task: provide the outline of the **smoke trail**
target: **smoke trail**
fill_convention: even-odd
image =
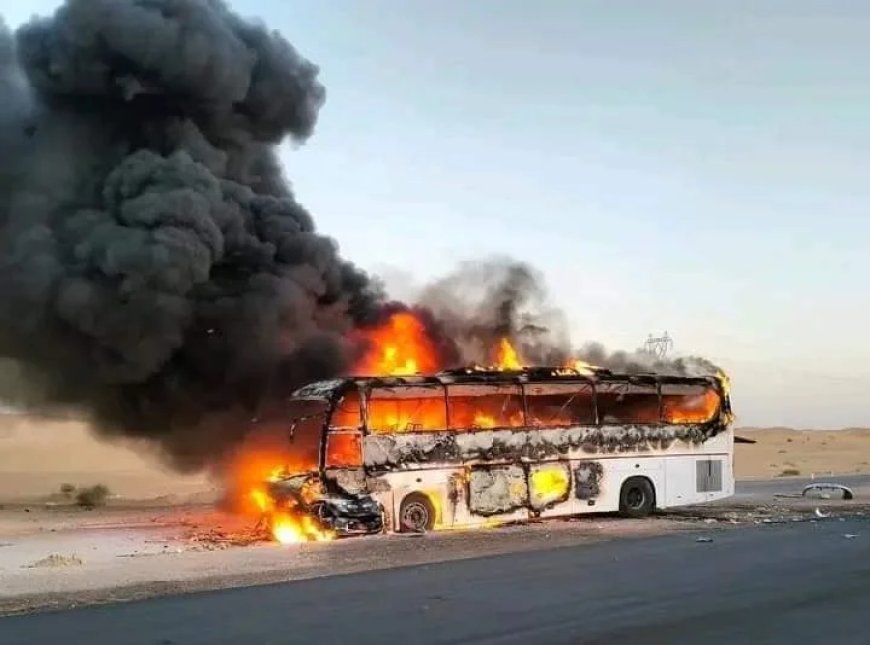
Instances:
[[[311,216],[294,198],[275,158],[275,146],[287,137],[303,143],[312,133],[325,96],[316,67],[264,26],[243,21],[218,0],[70,0],[50,18],[37,20],[17,30],[14,48],[7,30],[0,32],[0,142],[3,164],[0,180],[0,353],[38,379],[41,399],[89,411],[102,431],[159,440],[178,467],[200,467],[241,436],[253,411],[280,400],[293,385],[335,374],[346,366],[345,332],[380,307],[380,287],[339,256],[335,242],[317,233]]]
[[[418,299],[419,304],[429,310],[440,323],[442,330],[459,345],[464,362],[485,365],[493,362],[492,350],[504,336],[520,347],[523,356],[530,362],[538,364],[551,364],[569,353],[564,317],[561,311],[549,305],[543,277],[529,265],[509,258],[495,257],[484,260],[463,263],[454,271],[424,288]]]
[[[542,275],[527,264],[508,258],[497,257],[484,260],[464,263],[458,269],[428,286],[420,293],[419,302],[440,325],[439,329],[457,342],[460,348],[463,363],[493,364],[492,350],[501,338],[506,337],[516,346],[527,364],[557,366],[565,365],[573,359],[580,359],[597,366],[628,373],[651,372],[687,376],[714,375],[720,370],[715,364],[701,357],[682,357],[671,360],[662,360],[640,349],[632,351],[608,351],[601,343],[589,343],[579,348],[571,347],[564,312],[550,303],[547,289]]]

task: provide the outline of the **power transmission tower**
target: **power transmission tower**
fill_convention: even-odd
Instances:
[[[673,340],[669,335],[666,330],[662,336],[655,337],[650,333],[644,345],[644,351],[654,356],[659,359],[664,359],[668,353],[674,346]]]

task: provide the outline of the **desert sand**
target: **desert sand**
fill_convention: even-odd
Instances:
[[[79,421],[0,414],[0,503],[43,499],[57,493],[62,484],[68,483],[78,487],[99,484],[107,485],[116,499],[137,500],[161,498],[165,503],[201,501],[216,493],[216,485],[205,475],[186,476],[174,473],[165,467],[147,445],[112,442],[97,438],[87,425]],[[740,428],[735,434],[756,440],[755,444],[736,445],[735,472],[738,479],[766,478],[791,475],[870,473],[870,429],[848,429],[835,431],[796,430],[784,428]]]
[[[756,444],[736,444],[735,449],[735,475],[737,479],[768,478],[786,476],[804,476],[842,474],[870,473],[870,428],[857,428],[838,430],[798,430],[787,428],[742,428],[735,431],[736,435],[755,440]]]
[[[150,446],[136,443],[121,443],[97,438],[89,427],[80,421],[7,414],[0,416],[0,502],[32,501],[56,494],[64,483],[79,487],[101,484],[107,485],[114,497],[131,500],[163,498],[168,502],[186,502],[216,488],[205,475],[185,476],[174,473],[163,465]]]

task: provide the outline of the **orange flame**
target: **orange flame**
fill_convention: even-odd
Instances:
[[[310,541],[325,541],[335,538],[331,532],[321,529],[311,516],[297,513],[290,509],[278,508],[273,498],[263,488],[254,488],[250,493],[251,498],[256,505],[270,530],[273,538],[281,544],[292,544]]]
[[[263,522],[274,540],[282,544],[331,539],[332,535],[319,527],[314,519],[295,509],[279,506],[267,489],[268,482],[276,481],[288,472],[306,472],[317,466],[304,457],[295,453],[287,440],[286,425],[281,419],[275,428],[263,427],[249,434],[238,450],[225,465],[228,489],[227,493],[230,510],[252,522]]]
[[[382,325],[364,333],[364,339],[370,344],[370,348],[354,369],[355,373],[365,375],[410,375],[420,372],[426,373],[435,372],[440,369],[437,351],[422,321],[410,312],[400,312],[394,314]]]
[[[510,342],[508,338],[502,337],[496,351],[496,365],[499,370],[521,370],[523,366],[516,350]]]
[[[705,388],[702,394],[694,396],[663,396],[664,418],[667,423],[703,423],[709,421],[716,412],[720,405],[720,395],[711,388]]]
[[[493,416],[487,415],[477,410],[474,415],[473,421],[473,425],[480,428],[495,428],[495,419]]]
[[[594,375],[596,367],[580,359],[573,359],[565,366],[568,368],[574,370],[580,374],[589,376]]]

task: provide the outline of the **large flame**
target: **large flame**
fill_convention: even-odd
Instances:
[[[521,370],[523,366],[518,353],[511,343],[508,338],[504,337],[500,339],[496,352],[496,367],[501,370]]]
[[[298,455],[294,455],[284,432],[266,431],[252,433],[225,466],[227,470],[228,497],[227,501],[234,512],[266,527],[274,540],[282,544],[288,544],[331,539],[335,536],[320,527],[314,519],[294,508],[279,506],[267,489],[268,484],[281,478],[286,472],[301,472],[311,470],[312,464],[304,463]]]
[[[263,488],[255,488],[250,491],[250,496],[260,512],[262,520],[267,524],[273,538],[281,544],[293,544],[311,541],[326,541],[334,538],[334,534],[321,528],[311,516],[297,512],[292,509],[278,507],[273,498]]]
[[[353,372],[363,375],[411,375],[417,373],[432,373],[441,369],[438,353],[422,321],[411,312],[398,312],[390,316],[385,323],[364,333],[364,339],[369,345],[369,349],[355,367]]]

